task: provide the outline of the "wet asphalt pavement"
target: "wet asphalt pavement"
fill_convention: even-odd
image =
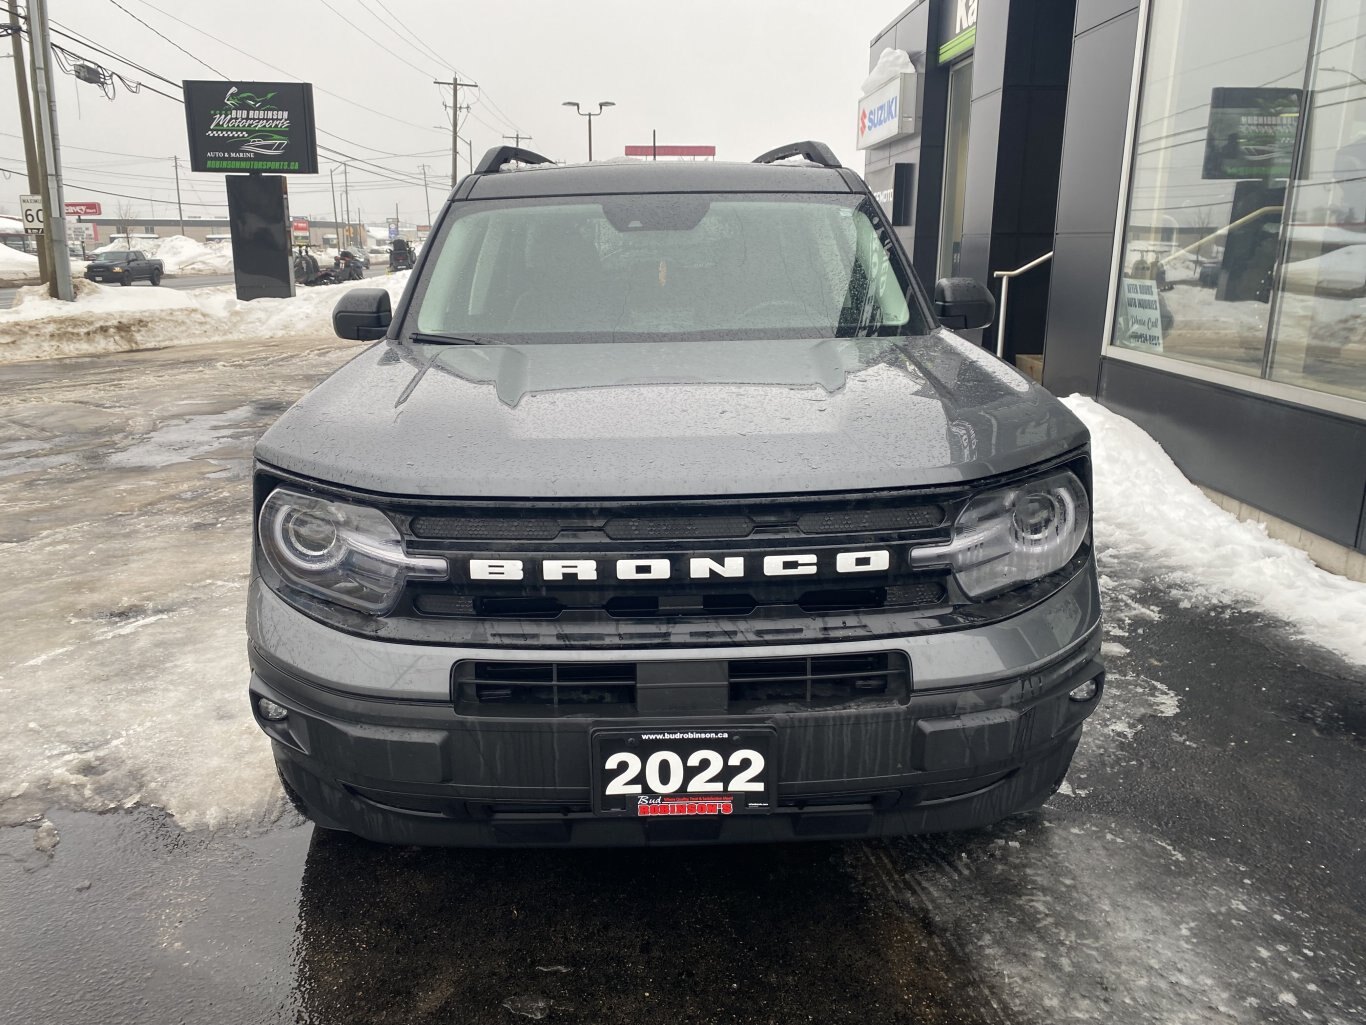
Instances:
[[[319,339],[114,355],[0,367],[0,573],[11,603],[11,635],[0,654],[0,816],[0,852],[0,1022],[556,1022],[1161,1023],[1366,1022],[1366,671],[1306,645],[1261,616],[1171,592],[1160,566],[1124,564],[1102,552],[1110,677],[1105,702],[1088,727],[1065,787],[1043,810],[978,833],[866,843],[629,851],[459,851],[388,848],[317,830],[282,810],[245,709],[239,577],[245,570],[247,458],[252,440],[308,384],[354,351]],[[177,547],[169,568],[139,537],[198,529],[202,547]],[[163,602],[104,583],[113,576],[155,579]],[[113,554],[71,539],[94,523],[118,539]],[[205,655],[184,677],[162,666],[187,647]],[[88,578],[62,575],[73,549],[102,570]],[[159,709],[131,678],[162,688],[171,707]],[[118,496],[116,509],[90,509],[92,493]]]

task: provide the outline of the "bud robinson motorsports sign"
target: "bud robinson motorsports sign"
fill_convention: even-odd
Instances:
[[[196,172],[262,172],[293,174],[317,174],[317,161],[312,84],[229,81],[187,81],[183,82],[191,167]]]

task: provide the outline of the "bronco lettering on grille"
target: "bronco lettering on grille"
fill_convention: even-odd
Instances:
[[[713,578],[743,579],[747,576],[777,577],[815,575],[821,570],[843,575],[887,572],[892,564],[888,549],[816,553],[792,552],[763,556],[750,560],[743,556],[669,558],[659,557],[639,557],[610,560],[580,559],[530,559],[468,558],[468,579],[484,581],[520,581],[526,579],[595,581],[601,579],[634,580],[663,580],[684,576],[696,580]]]

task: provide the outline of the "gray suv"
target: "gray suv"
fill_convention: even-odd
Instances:
[[[1064,406],[1007,365],[952,332],[990,323],[992,296],[971,279],[940,280],[931,303],[868,187],[821,143],[776,149],[751,163],[549,165],[532,151],[498,147],[453,192],[395,310],[383,289],[351,290],[333,312],[340,336],[376,342],[284,413],[255,448],[255,550],[248,616],[252,715],[270,739],[287,795],[320,826],[405,845],[625,845],[842,838],[973,828],[1043,803],[1059,786],[1103,688],[1087,430]]]

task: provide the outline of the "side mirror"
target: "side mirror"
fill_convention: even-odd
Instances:
[[[374,340],[384,337],[392,319],[391,301],[387,290],[379,288],[358,288],[349,291],[342,296],[334,308],[332,318],[335,333],[343,339],[356,340]]]
[[[943,326],[950,329],[975,329],[990,326],[995,314],[995,300],[987,288],[973,278],[942,278],[935,285],[934,303],[936,315]]]

